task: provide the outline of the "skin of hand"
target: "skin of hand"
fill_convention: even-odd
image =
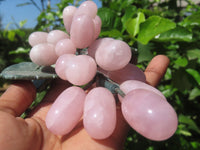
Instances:
[[[29,118],[23,119],[19,117],[28,107],[34,99],[36,94],[36,91],[32,83],[27,81],[20,81],[22,82],[17,82],[11,85],[7,90],[0,98],[0,149],[3,150],[122,150],[128,132],[130,128],[129,126],[123,118],[119,105],[117,108],[117,126],[113,134],[108,138],[104,140],[95,140],[90,137],[84,129],[83,126],[82,119],[79,123],[71,133],[67,135],[62,136],[58,136],[54,135],[46,128],[45,121],[45,117],[50,107],[57,96],[65,89],[71,85],[67,83],[62,81],[56,81],[53,85],[48,94],[44,99],[40,105],[33,111]],[[164,75],[169,64],[169,59],[163,55],[159,55],[154,57],[146,68],[145,72],[147,83],[153,86],[156,86]]]

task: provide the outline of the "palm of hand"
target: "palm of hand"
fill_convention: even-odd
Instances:
[[[96,150],[122,149],[123,143],[125,139],[127,132],[130,129],[124,120],[119,107],[118,106],[117,113],[117,117],[118,119],[117,126],[112,136],[107,139],[103,140],[95,140],[89,137],[83,127],[82,121],[80,121],[76,128],[68,135],[62,136],[58,136],[54,135],[46,128],[45,121],[45,117],[48,110],[52,103],[60,92],[64,89],[70,85],[63,84],[63,82],[57,81],[52,88],[40,106],[31,114],[30,118],[24,119],[18,117],[30,104],[33,100],[35,95],[35,90],[31,83],[27,82],[22,82],[11,85],[5,93],[1,96],[0,103],[0,149],[13,150],[62,150],[60,149],[67,150],[85,150],[83,149],[91,150],[95,149]],[[168,57],[163,56],[156,56],[150,63],[145,72],[148,83],[154,86],[156,85],[164,74],[169,63]]]

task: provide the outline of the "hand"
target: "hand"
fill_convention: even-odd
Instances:
[[[127,135],[127,133],[130,128],[123,118],[119,106],[117,109],[117,120],[118,120],[116,129],[112,135],[108,139],[102,140],[95,140],[91,138],[86,132],[83,127],[82,121],[78,124],[74,130],[70,134],[63,136],[55,136],[46,128],[45,123],[45,117],[52,103],[62,90],[66,89],[70,85],[65,82],[57,81],[51,89],[48,94],[42,102],[32,114],[29,118],[25,119],[18,117],[25,111],[35,98],[36,92],[34,87],[31,82],[26,81],[22,81],[14,84],[9,87],[5,93],[1,96],[0,101],[0,149],[3,150],[112,150],[121,150]],[[153,86],[156,86],[165,73],[166,70],[169,63],[169,59],[165,56],[159,55],[154,57],[147,67],[145,71],[146,78],[148,83]]]

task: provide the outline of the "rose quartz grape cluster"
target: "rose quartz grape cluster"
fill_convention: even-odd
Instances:
[[[73,6],[67,6],[63,12],[63,19],[66,32],[58,30],[53,30],[48,33],[44,32],[34,32],[29,37],[29,42],[32,47],[30,53],[30,57],[33,62],[39,65],[47,66],[55,64],[55,70],[60,78],[67,81],[76,86],[72,86],[64,90],[56,99],[46,116],[46,126],[51,132],[57,135],[64,135],[70,133],[82,118],[85,129],[90,136],[95,139],[105,139],[112,135],[116,127],[117,120],[116,109],[116,103],[114,95],[106,87],[95,87],[87,93],[79,86],[89,83],[95,76],[98,71],[118,85],[125,95],[124,97],[118,96],[121,103],[122,113],[128,124],[140,134],[149,139],[158,141],[165,140],[172,136],[176,130],[178,122],[176,113],[172,107],[167,101],[163,94],[155,88],[145,83],[146,79],[144,74],[136,65],[129,63],[131,59],[131,49],[128,44],[123,41],[110,38],[98,38],[101,30],[101,20],[97,13],[97,5],[92,1],[85,1],[77,8]],[[87,54],[77,55],[80,49],[87,49]]]

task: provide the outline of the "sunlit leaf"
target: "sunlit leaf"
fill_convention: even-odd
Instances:
[[[196,12],[198,13],[193,13],[193,14],[185,18],[180,24],[183,26],[190,26],[188,25],[192,26],[196,25],[199,26],[200,24],[200,12]]]
[[[47,12],[46,19],[50,21],[54,21],[55,20],[54,15],[52,12],[49,12],[48,14]]]
[[[145,21],[145,17],[143,13],[141,12],[140,11],[137,15],[137,17],[129,20],[126,22],[126,29],[130,35],[134,36],[133,37],[137,35],[139,31],[140,27],[140,24]]]
[[[7,36],[10,41],[14,41],[15,40],[15,36],[16,34],[14,30],[10,30],[9,32],[8,30],[8,35]]]
[[[187,52],[187,56],[189,60],[196,59],[200,59],[200,49],[195,49],[191,50],[188,50]]]
[[[125,13],[121,19],[123,26],[123,30],[125,30],[126,26],[128,20],[133,17],[134,14],[136,14],[137,10],[136,6],[131,6],[133,5],[130,6],[125,9]]]
[[[100,33],[100,36],[104,36],[113,37],[117,37],[115,38],[120,37],[122,36],[121,32],[115,29],[108,31],[104,31]]]
[[[166,41],[164,42],[171,41],[180,41],[191,42],[192,40],[192,33],[185,29],[186,28],[180,27],[176,27],[175,29],[169,30],[165,32],[160,34],[156,40],[161,41]]]
[[[137,40],[143,44],[146,44],[152,39],[156,36],[160,34],[176,27],[176,24],[170,20],[168,19],[157,16],[152,16],[148,18],[145,22],[141,23],[140,30],[140,32],[139,32]]]
[[[27,20],[22,20],[24,21],[20,21],[19,24],[20,28],[22,28],[27,22]]]
[[[183,57],[184,58],[180,57],[178,58],[177,59],[174,63],[178,66],[183,67],[187,66],[188,62],[188,60],[187,59]]]

